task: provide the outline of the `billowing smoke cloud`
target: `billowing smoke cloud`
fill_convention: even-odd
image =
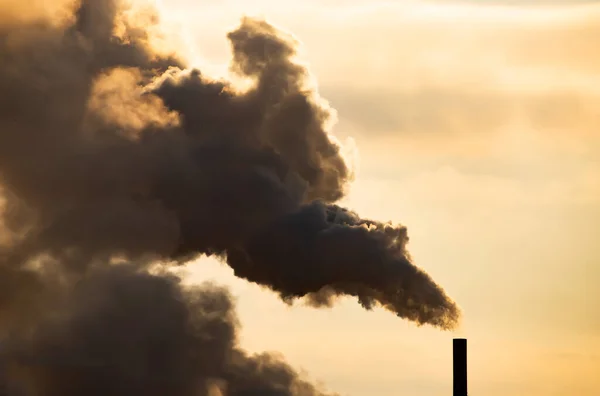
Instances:
[[[250,358],[235,346],[235,323],[227,293],[211,289],[183,290],[175,280],[143,271],[153,262],[182,263],[201,254],[220,256],[238,276],[271,289],[288,302],[303,296],[314,306],[330,306],[338,296],[355,296],[365,308],[379,305],[413,322],[451,330],[461,315],[456,305],[427,274],[413,264],[406,250],[406,228],[364,219],[336,205],[352,175],[328,129],[333,114],[307,83],[307,69],[294,60],[296,41],[262,21],[245,18],[228,36],[233,50],[232,71],[254,83],[242,92],[226,81],[214,80],[195,70],[186,70],[184,61],[153,46],[153,26],[141,26],[119,0],[82,0],[65,13],[31,12],[32,17],[8,18],[19,13],[0,12],[0,142],[0,186],[3,196],[0,247],[0,328],[7,334],[16,331],[31,337],[19,342],[33,355],[75,354],[77,358],[96,357],[109,367],[81,373],[65,371],[35,376],[58,382],[44,385],[45,394],[199,394],[192,382],[215,378],[228,386],[223,395],[315,395],[320,393],[302,382],[286,365],[268,356]],[[126,349],[123,345],[139,331],[139,340]],[[115,259],[135,263],[120,269]],[[153,14],[145,14],[144,23],[157,20]],[[60,321],[47,315],[59,311]],[[108,351],[121,351],[109,358]],[[63,305],[75,297],[77,303]]]
[[[288,365],[277,356],[268,354],[250,355],[238,348],[236,336],[238,326],[231,297],[227,291],[209,284],[185,289],[181,287],[177,278],[166,275],[154,275],[140,272],[129,265],[95,270],[79,282],[66,302],[31,333],[14,336],[4,351],[5,369],[10,379],[6,385],[11,394],[45,396],[71,395],[102,396],[109,395],[122,396],[143,395],[212,396],[274,395],[324,396],[328,394],[304,380]]]

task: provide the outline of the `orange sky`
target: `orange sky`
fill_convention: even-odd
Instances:
[[[322,94],[338,111],[339,122],[333,130],[342,141],[351,137],[358,148],[357,179],[346,202],[363,215],[407,224],[411,238],[410,248],[418,264],[428,271],[464,309],[464,329],[453,335],[426,328],[418,329],[382,311],[365,312],[354,302],[346,300],[331,310],[319,311],[302,307],[287,308],[274,295],[234,278],[227,269],[207,260],[193,267],[196,279],[214,278],[231,286],[239,300],[244,346],[252,350],[277,350],[332,389],[351,396],[414,394],[428,396],[451,393],[451,338],[456,335],[470,338],[470,389],[473,395],[551,396],[566,395],[595,396],[600,394],[600,320],[596,282],[600,277],[600,248],[596,247],[600,214],[600,132],[600,58],[596,47],[600,28],[600,2],[572,2],[551,6],[504,5],[501,0],[485,7],[468,1],[342,2],[241,1],[195,2],[188,0],[162,0],[168,5],[167,22],[185,35],[193,61],[217,73],[229,55],[224,33],[245,13],[264,15],[272,22],[294,33],[304,43],[302,54],[316,76]]]

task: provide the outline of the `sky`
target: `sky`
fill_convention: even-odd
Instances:
[[[472,395],[552,396],[600,394],[600,324],[598,280],[600,276],[600,250],[595,243],[600,230],[600,131],[600,60],[596,41],[600,31],[600,1],[362,1],[220,1],[162,0],[165,23],[183,35],[192,62],[214,73],[223,73],[230,52],[225,35],[244,14],[257,15],[294,34],[302,44],[301,59],[309,64],[322,96],[337,110],[338,122],[333,131],[353,155],[357,175],[345,204],[365,216],[407,225],[414,261],[432,275],[463,308],[465,322],[455,334],[413,326],[382,310],[364,311],[355,301],[344,300],[331,309],[317,310],[297,304],[289,308],[271,293],[234,277],[228,268],[208,258],[191,265],[192,281],[214,279],[233,288],[243,325],[242,345],[250,350],[280,351],[295,366],[307,371],[310,377],[326,384],[328,388],[349,396],[448,395],[451,391],[451,338],[469,338],[469,388]]]

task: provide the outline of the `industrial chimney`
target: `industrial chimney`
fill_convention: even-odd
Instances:
[[[453,396],[468,396],[467,387],[467,339],[453,339]]]

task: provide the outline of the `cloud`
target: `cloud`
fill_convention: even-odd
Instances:
[[[600,116],[600,111],[595,104],[600,100],[600,96],[575,90],[531,93],[505,92],[491,87],[487,90],[472,91],[467,88],[445,88],[426,86],[421,89],[410,89],[394,88],[391,82],[390,87],[386,89],[353,88],[342,86],[322,86],[321,91],[336,109],[341,120],[346,121],[359,133],[371,136],[383,135],[401,135],[412,138],[420,138],[429,141],[433,138],[452,139],[467,137],[474,139],[488,139],[493,135],[512,126],[528,127],[540,131],[550,137],[558,135],[569,135],[574,138],[600,139],[597,127],[597,121]]]

